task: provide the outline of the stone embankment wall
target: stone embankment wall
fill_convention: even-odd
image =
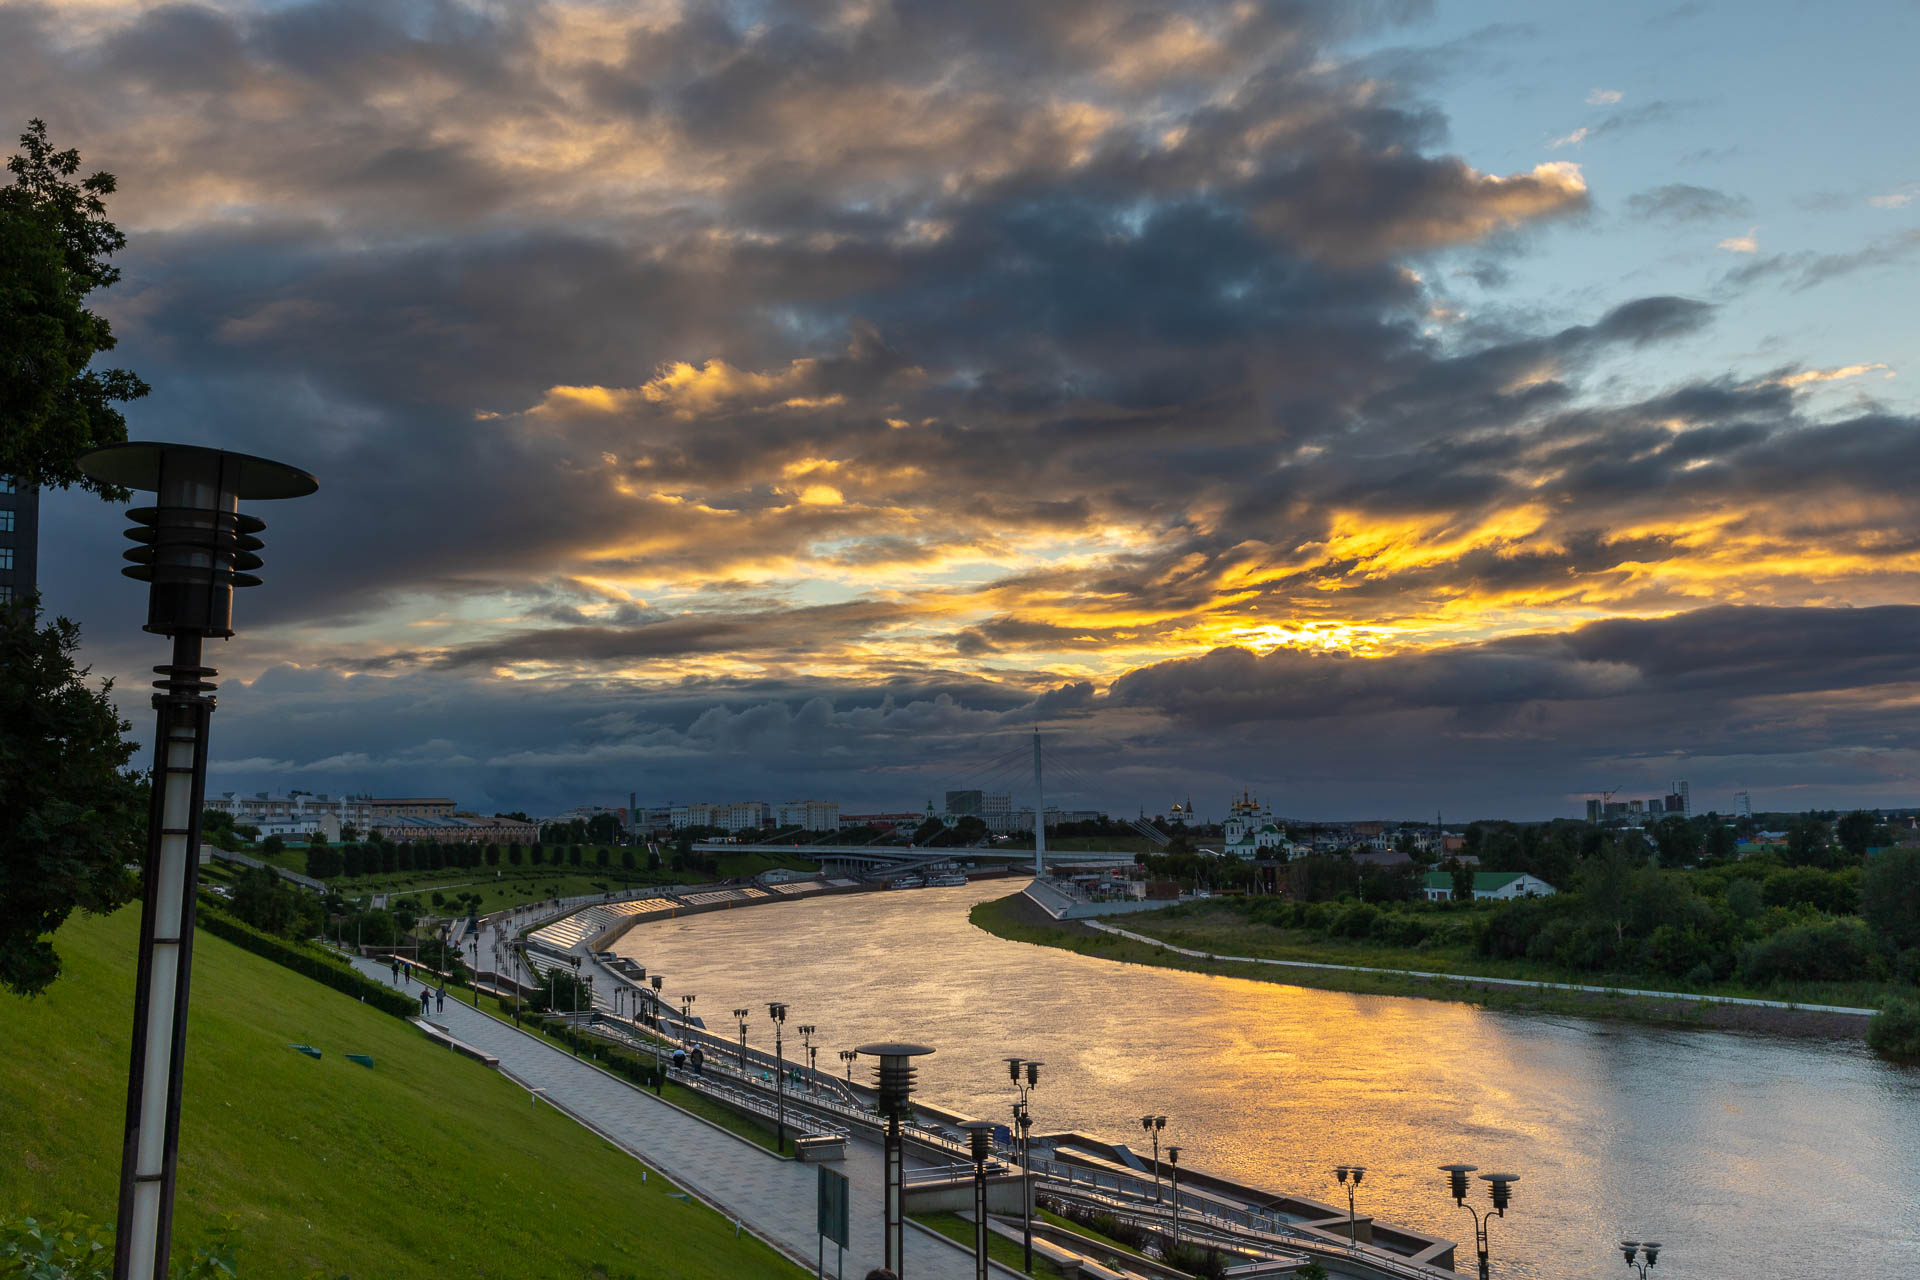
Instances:
[[[1105,901],[1093,901],[1081,898],[1048,881],[1032,880],[1024,891],[1026,895],[1055,919],[1079,919],[1127,914],[1159,909],[1173,904],[1166,901],[1149,899],[1139,900],[1125,899]]]

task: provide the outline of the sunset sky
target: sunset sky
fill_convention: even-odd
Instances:
[[[1918,804],[1920,373],[1920,160],[1914,4],[1062,3],[407,4],[380,0],[210,6],[0,3],[0,104],[11,135],[34,116],[118,179],[125,279],[101,300],[152,395],[128,413],[132,434],[261,452],[315,472],[316,497],[266,505],[266,586],[239,596],[215,723],[213,788],[448,793],[484,810],[747,797],[900,807],[970,784],[1039,722],[1080,776],[1051,798],[1129,812],[1191,795],[1213,814],[1245,787],[1294,817],[1573,815],[1600,789],[1647,795],[1687,777],[1700,810],[1749,788],[1756,808]],[[82,621],[96,672],[114,675],[144,739],[144,669],[164,656],[119,565],[121,513],[70,493],[46,499],[40,575],[49,607]]]

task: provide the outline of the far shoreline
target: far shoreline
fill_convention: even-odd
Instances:
[[[1470,1003],[1501,1012],[1554,1014],[1689,1029],[1750,1032],[1854,1043],[1865,1049],[1870,1015],[1792,1008],[1724,1004],[1688,995],[1653,996],[1501,986],[1467,975],[1426,979],[1408,974],[1313,969],[1186,956],[1169,949],[1114,936],[1077,921],[1056,921],[1022,892],[976,904],[968,914],[971,924],[1000,938],[1061,949],[1102,959],[1312,989]]]

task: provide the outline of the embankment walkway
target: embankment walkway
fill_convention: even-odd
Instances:
[[[497,1059],[499,1070],[736,1220],[798,1263],[812,1269],[817,1256],[815,1167],[777,1156],[689,1114],[505,1022],[451,999],[430,1018],[455,1038]],[[845,1160],[833,1166],[849,1178],[852,1235],[845,1259],[846,1274],[856,1277],[882,1264],[883,1158],[877,1145],[850,1140]],[[949,1241],[909,1224],[905,1233],[907,1272],[914,1280],[974,1280],[973,1256]],[[392,981],[390,965],[356,958],[352,964],[367,976],[413,994],[420,988],[416,980]],[[825,1264],[832,1272],[836,1252],[829,1242]],[[995,1264],[995,1276],[1017,1275]]]

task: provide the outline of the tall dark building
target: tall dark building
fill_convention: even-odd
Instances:
[[[11,477],[0,475],[0,604],[6,604],[29,597],[36,588],[38,492],[37,487],[17,485]]]

